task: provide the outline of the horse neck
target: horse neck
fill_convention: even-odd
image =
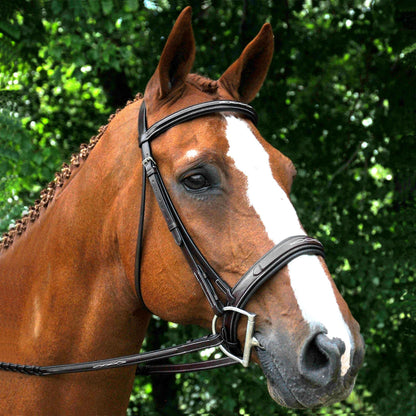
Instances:
[[[134,353],[139,350],[148,322],[148,316],[138,311],[138,302],[127,276],[131,271],[131,259],[127,265],[123,264],[118,247],[120,243],[121,196],[126,196],[122,188],[129,185],[135,175],[133,168],[129,170],[129,159],[138,153],[134,128],[137,112],[135,102],[115,117],[86,161],[77,168],[64,186],[57,191],[50,205],[40,216],[0,257],[0,361],[5,361],[44,365],[93,360]],[[131,379],[134,369],[130,369],[124,376]]]

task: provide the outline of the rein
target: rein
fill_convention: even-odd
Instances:
[[[146,177],[155,195],[157,202],[176,243],[181,249],[187,262],[214,312],[212,324],[212,334],[180,345],[154,351],[96,361],[62,365],[38,366],[0,362],[0,370],[18,372],[23,374],[41,376],[108,369],[134,365],[138,365],[136,374],[192,372],[222,367],[238,363],[248,367],[252,348],[262,348],[254,335],[256,315],[243,309],[250,299],[260,287],[293,259],[304,254],[324,256],[323,246],[318,240],[304,235],[289,237],[278,244],[257,261],[240,279],[234,287],[230,287],[226,281],[217,274],[198,248],[184,226],[164,184],[163,180],[151,150],[151,141],[174,126],[210,114],[224,112],[234,112],[246,117],[256,124],[257,116],[253,108],[246,104],[234,101],[211,101],[191,106],[178,111],[147,127],[146,107],[143,99],[138,116],[139,145],[142,151],[143,175],[142,193],[135,265],[135,282],[137,294],[142,303],[146,307],[141,290],[140,274],[143,239],[146,186]],[[182,364],[143,364],[163,359],[203,350],[212,347],[219,347],[226,357],[218,359]],[[242,349],[237,336],[237,327],[242,316],[247,317],[244,347]],[[217,322],[222,319],[221,330],[217,333]]]

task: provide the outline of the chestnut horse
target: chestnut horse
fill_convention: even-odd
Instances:
[[[147,189],[141,269],[140,295],[135,290],[135,260],[142,180],[141,153],[137,140],[138,113],[143,100],[140,96],[112,117],[108,125],[66,165],[42,194],[40,200],[16,226],[4,236],[0,248],[0,362],[50,365],[102,359],[136,353],[140,350],[152,312],[166,321],[210,327],[213,314],[211,308],[170,233],[153,194]],[[197,118],[172,127],[152,142],[153,153],[168,191],[189,233],[213,268],[231,286],[266,253],[289,236],[305,234],[288,196],[295,174],[292,162],[264,140],[252,122],[240,114],[227,111]],[[249,300],[246,310],[256,314],[255,334],[260,346],[252,351],[252,360],[260,365],[266,376],[271,397],[281,405],[296,408],[320,406],[344,399],[351,391],[365,352],[358,325],[336,287],[321,256],[304,254],[296,258],[266,281]],[[190,73],[195,53],[190,7],[180,14],[170,34],[155,72],[147,85],[144,96],[147,108],[147,121],[150,126],[174,112],[196,104],[219,100],[248,103],[255,97],[264,80],[273,54],[274,42],[270,25],[266,24],[233,64],[215,81]],[[0,394],[1,412],[8,415],[125,414],[135,374],[134,366],[92,372],[38,377],[0,371]],[[243,344],[245,327],[239,328],[238,337]]]

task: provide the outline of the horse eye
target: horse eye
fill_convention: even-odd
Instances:
[[[185,177],[182,181],[182,182],[185,188],[190,191],[200,191],[208,189],[211,185],[209,181],[203,174],[198,173]]]

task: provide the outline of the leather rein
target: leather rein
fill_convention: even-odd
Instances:
[[[196,279],[199,283],[214,313],[212,324],[212,334],[175,346],[154,351],[95,361],[62,365],[38,366],[0,362],[0,370],[18,372],[23,374],[40,376],[91,371],[137,365],[136,374],[162,374],[198,371],[222,367],[238,363],[248,367],[252,348],[262,348],[254,335],[256,315],[244,309],[249,300],[263,284],[296,257],[306,254],[324,256],[323,245],[316,239],[303,235],[289,237],[278,244],[257,261],[239,280],[234,287],[230,287],[226,281],[213,269],[194,242],[183,224],[166,188],[151,149],[151,141],[176,125],[211,114],[225,112],[237,113],[257,124],[257,116],[253,108],[246,104],[235,101],[210,101],[184,108],[147,127],[146,107],[143,99],[138,116],[139,145],[142,153],[143,173],[142,193],[136,254],[135,273],[136,292],[143,305],[147,308],[141,291],[140,274],[143,240],[146,199],[146,181],[148,180],[174,240],[180,248]],[[218,346],[225,355],[223,358],[182,364],[143,364],[189,353],[199,351]],[[237,336],[237,327],[242,316],[247,317],[244,346],[241,346]],[[217,331],[218,319],[222,319],[221,330]]]

